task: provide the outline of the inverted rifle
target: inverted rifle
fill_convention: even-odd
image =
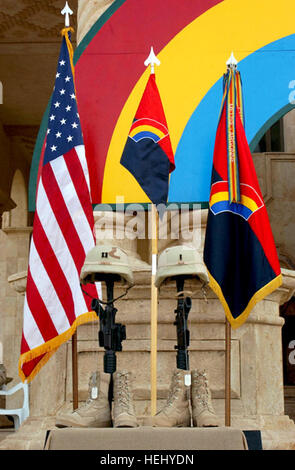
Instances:
[[[116,370],[116,351],[122,351],[122,341],[126,339],[126,327],[120,323],[116,323],[115,320],[117,310],[114,306],[113,292],[114,288],[114,277],[110,276],[106,281],[107,293],[107,302],[104,302],[106,308],[103,308],[102,303],[99,299],[94,298],[91,304],[91,308],[95,311],[99,318],[100,322],[100,329],[98,335],[99,346],[105,348],[104,361],[104,372],[106,373],[113,374]]]
[[[177,290],[178,296],[177,307],[174,312],[176,316],[174,323],[176,327],[177,333],[177,344],[174,348],[177,350],[177,354],[176,361],[178,369],[189,370],[189,356],[188,349],[190,342],[190,333],[188,329],[188,318],[190,310],[192,305],[192,301],[190,297],[183,297],[184,284],[185,276],[177,276],[176,279]]]

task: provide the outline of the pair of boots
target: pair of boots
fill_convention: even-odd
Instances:
[[[218,420],[213,408],[207,376],[205,370],[194,370],[190,372],[180,369],[176,369],[173,374],[167,401],[163,409],[150,419],[146,424],[158,427],[190,427],[192,417],[193,426],[200,427],[213,427],[218,426]],[[186,385],[185,381],[191,374],[191,385]],[[190,411],[190,401],[192,412]]]
[[[117,372],[113,373],[114,401],[113,409],[111,411],[108,397],[109,395],[110,375],[102,372],[97,371],[92,374],[89,381],[89,394],[86,403],[78,409],[70,414],[60,414],[56,419],[56,427],[112,427],[138,427],[133,404],[131,377],[131,373],[126,371]]]
[[[134,410],[131,377],[130,371],[114,372],[113,378],[114,390],[114,405],[111,413],[108,399],[110,374],[96,372],[91,375],[89,382],[89,396],[87,402],[78,409],[70,414],[57,415],[56,426],[61,427],[112,427],[137,427],[138,425]],[[218,420],[213,408],[207,375],[204,370],[185,371],[177,368],[173,374],[168,397],[166,404],[162,410],[154,416],[145,420],[145,425],[161,427],[191,427],[191,417],[195,427],[209,427],[218,426]],[[187,375],[191,375],[191,385],[185,385]],[[191,402],[192,416],[190,409]]]

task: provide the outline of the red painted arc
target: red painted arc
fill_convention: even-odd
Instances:
[[[179,0],[169,0],[169,11],[167,11],[167,2],[160,2],[156,0],[127,0],[113,14],[97,33],[81,56],[76,65],[76,84],[79,110],[83,132],[89,168],[92,202],[96,204],[101,202],[102,185],[106,158],[112,135],[121,111],[129,95],[145,69],[144,62],[152,45],[157,54],[171,41],[174,36],[195,19],[223,0],[187,0],[180,5]]]

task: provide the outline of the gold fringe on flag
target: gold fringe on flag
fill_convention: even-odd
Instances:
[[[248,303],[247,307],[244,310],[237,318],[234,318],[231,313],[230,309],[219,285],[207,269],[209,280],[209,285],[215,293],[219,299],[224,309],[227,318],[230,323],[232,328],[235,329],[239,328],[247,319],[251,311],[256,304],[270,294],[279,287],[281,286],[282,282],[282,276],[281,274],[277,276],[255,293]]]
[[[61,334],[55,337],[51,340],[21,355],[19,361],[19,374],[22,381],[25,382],[30,383],[40,370],[48,361],[61,345],[69,340],[75,332],[78,326],[85,323],[92,321],[97,321],[98,319],[97,315],[94,311],[90,311],[77,317],[73,324],[68,330]],[[44,356],[38,363],[33,370],[30,376],[26,377],[22,369],[22,366],[30,361],[43,355],[44,353]]]

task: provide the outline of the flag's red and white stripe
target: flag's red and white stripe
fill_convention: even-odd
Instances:
[[[50,353],[72,335],[73,329],[79,322],[80,316],[88,315],[86,321],[96,318],[93,312],[89,312],[89,304],[80,287],[80,273],[87,253],[95,246],[94,225],[92,207],[89,194],[89,178],[84,147],[80,145],[69,152],[48,163],[43,167],[38,186],[36,202],[36,210],[30,252],[26,295],[25,299],[23,333],[21,352],[21,372],[27,378],[31,376],[39,361],[46,362],[46,354]]]

